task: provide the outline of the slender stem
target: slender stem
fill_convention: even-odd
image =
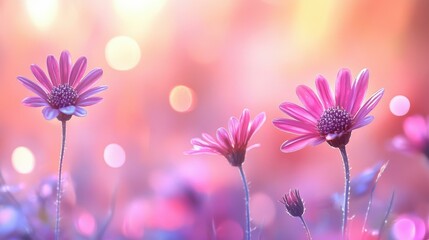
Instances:
[[[392,209],[394,200],[395,192],[393,192],[391,197],[389,205],[387,211],[380,228],[379,231],[379,238],[380,240],[384,229],[384,227],[387,222],[387,221]]]
[[[307,238],[309,240],[313,239],[312,238],[308,227],[306,223],[306,222],[302,216],[299,216],[299,217],[301,220],[304,226],[306,232]]]
[[[345,146],[339,147],[342,156],[345,174],[345,179],[344,200],[343,208],[342,225],[342,233],[343,239],[347,239],[347,224],[348,218],[349,202],[350,182],[350,169],[347,155]]]
[[[56,216],[55,235],[55,239],[58,240],[60,239],[60,208],[62,192],[62,166],[64,154],[65,147],[66,133],[66,121],[62,121],[62,137],[60,155],[59,164],[58,177],[57,188],[56,209]]]
[[[376,182],[377,183],[376,181],[370,193],[370,197],[368,203],[368,205],[366,211],[362,228],[362,234],[364,234],[367,231],[366,226],[370,210],[372,206],[372,203],[375,190],[376,186]],[[363,235],[361,235],[363,236],[365,235]]]
[[[248,184],[243,170],[242,165],[240,165],[238,166],[242,180],[245,193],[245,206],[246,210],[245,214],[246,220],[246,240],[250,240],[251,233],[250,228],[250,216],[249,197],[249,193]]]

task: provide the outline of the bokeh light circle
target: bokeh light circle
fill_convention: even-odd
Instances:
[[[26,3],[28,13],[32,21],[35,25],[38,28],[43,30],[48,28],[54,21],[58,11],[58,0],[27,0]]]
[[[423,239],[427,230],[424,222],[421,218],[416,215],[409,214],[405,214],[405,215],[398,216],[395,220],[392,226],[392,232],[394,239],[408,240],[419,239]]]
[[[119,168],[120,167],[125,163],[126,159],[126,154],[124,149],[118,144],[113,143],[108,145],[107,145],[104,150],[104,159],[106,163],[109,167],[115,168]]]
[[[91,236],[95,233],[96,227],[96,223],[94,217],[89,213],[85,211],[83,211],[78,217],[76,220],[75,224],[76,228],[79,232],[81,234],[85,236]]]
[[[13,152],[12,153],[12,165],[14,169],[18,172],[22,174],[27,174],[32,172],[34,168],[35,164],[35,159],[33,154],[30,149],[29,149],[25,147],[21,146],[16,148],[15,148]]]
[[[410,102],[408,98],[399,94],[391,99],[389,107],[393,115],[398,116],[403,116],[407,114],[410,108]]]
[[[276,212],[273,200],[266,194],[261,192],[257,192],[259,193],[252,194],[251,198],[252,200],[250,203],[250,209],[252,213],[252,221],[257,225],[261,226],[265,226],[271,224],[274,219]]]
[[[192,110],[193,108],[195,96],[194,92],[188,87],[183,85],[180,85],[176,86],[170,91],[169,100],[170,105],[175,111],[180,112],[187,112]]]
[[[123,71],[129,70],[133,68],[140,62],[141,54],[140,48],[137,42],[133,38],[126,36],[118,36],[109,40],[105,48],[105,57],[107,62],[109,66],[116,70]]]
[[[216,235],[217,239],[221,240],[238,239],[243,239],[244,235],[244,233],[243,229],[239,223],[233,220],[226,220],[222,222],[221,222],[217,228],[216,231]]]

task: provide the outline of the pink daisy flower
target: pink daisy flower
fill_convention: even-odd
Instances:
[[[281,147],[282,152],[291,152],[299,150],[308,145],[316,145],[326,141],[333,147],[341,147],[346,145],[350,138],[352,131],[368,124],[373,120],[373,116],[367,116],[378,103],[383,95],[384,89],[379,90],[364,103],[363,101],[368,85],[369,74],[367,69],[362,70],[355,81],[351,84],[351,75],[349,69],[341,69],[337,76],[335,98],[332,94],[327,81],[323,76],[318,76],[315,81],[317,90],[317,94],[307,86],[302,85],[298,86],[296,91],[298,96],[304,107],[299,106],[293,103],[285,102],[280,105],[280,109],[294,119],[279,118],[273,121],[274,125],[281,130],[287,132],[300,135],[300,136],[284,142]]]
[[[429,160],[429,117],[425,119],[422,115],[414,115],[406,118],[403,124],[403,128],[405,136],[397,136],[393,139],[391,143],[393,148],[396,150],[409,153],[413,152],[416,153],[423,153]]]
[[[102,75],[103,71],[99,68],[94,69],[82,78],[87,66],[87,61],[86,57],[80,57],[73,66],[70,55],[68,51],[62,51],[59,62],[51,55],[47,57],[47,66],[49,78],[39,66],[32,64],[30,68],[35,77],[39,81],[39,85],[30,80],[19,75],[17,79],[24,84],[24,86],[38,95],[34,97],[28,97],[23,100],[23,104],[30,107],[44,107],[42,111],[44,117],[48,120],[56,118],[61,121],[68,121],[73,115],[80,117],[86,116],[87,112],[83,107],[93,105],[101,101],[102,97],[94,97],[93,95],[107,89],[107,86],[101,86],[90,88]]]
[[[194,146],[192,150],[185,152],[187,154],[214,154],[223,155],[229,162],[233,166],[241,166],[245,159],[246,151],[259,145],[257,144],[247,147],[250,139],[253,135],[262,125],[266,121],[266,116],[263,112],[258,114],[253,121],[250,121],[250,114],[248,109],[244,109],[240,119],[233,117],[230,120],[228,126],[229,132],[223,127],[219,128],[216,133],[216,139],[205,133],[202,134],[202,138],[195,138],[191,139],[191,144]]]

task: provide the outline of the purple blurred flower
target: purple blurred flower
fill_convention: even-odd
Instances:
[[[241,166],[245,159],[246,151],[254,147],[258,146],[258,144],[247,146],[250,139],[253,135],[262,125],[266,119],[265,113],[260,113],[255,117],[253,121],[250,121],[250,114],[248,109],[244,109],[240,119],[231,116],[228,126],[229,133],[224,127],[219,128],[216,133],[216,139],[205,133],[202,134],[202,138],[195,138],[191,139],[191,144],[194,146],[192,150],[185,152],[187,154],[217,154],[225,156],[232,166]]]
[[[293,103],[285,102],[280,105],[280,109],[294,119],[289,119],[281,118],[273,120],[273,124],[282,131],[293,133],[301,136],[285,141],[280,148],[284,152],[291,152],[299,150],[308,145],[316,145],[326,141],[333,147],[341,147],[346,145],[350,138],[352,130],[362,127],[368,124],[373,120],[374,116],[367,116],[378,103],[383,95],[385,89],[380,89],[363,104],[363,101],[368,85],[369,74],[367,69],[362,70],[355,81],[351,85],[351,75],[349,69],[342,69],[338,72],[336,84],[335,98],[333,97],[327,81],[324,77],[319,75],[315,80],[318,96],[313,90],[306,86],[302,85],[298,86],[296,91],[298,96],[304,107],[299,106]]]
[[[288,194],[285,194],[285,195],[280,202],[284,204],[287,211],[291,216],[296,217],[301,217],[304,213],[305,209],[303,201],[300,196],[299,192],[297,189],[293,190],[291,189]]]
[[[406,118],[403,124],[403,128],[405,136],[397,136],[393,139],[391,143],[393,148],[399,151],[406,152],[423,153],[429,160],[429,116],[426,120],[422,115],[414,115]]]
[[[83,107],[93,105],[101,101],[102,97],[93,97],[93,95],[107,89],[107,86],[101,86],[90,88],[102,75],[103,71],[99,68],[94,69],[82,78],[87,66],[87,61],[86,57],[80,57],[73,66],[70,55],[68,51],[62,51],[59,62],[51,55],[47,57],[47,66],[49,78],[39,66],[32,64],[30,68],[35,77],[39,81],[39,85],[24,77],[18,76],[18,80],[27,88],[39,96],[33,97],[28,97],[23,100],[24,105],[31,107],[44,107],[42,112],[46,120],[50,120],[56,118],[61,121],[67,121],[74,115],[80,117],[86,116],[87,112]]]

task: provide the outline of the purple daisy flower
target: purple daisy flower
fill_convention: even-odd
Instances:
[[[20,76],[16,77],[27,88],[39,96],[28,97],[23,100],[23,104],[30,107],[44,107],[42,112],[46,120],[50,120],[56,118],[61,121],[68,121],[73,115],[80,117],[86,116],[87,112],[83,107],[93,105],[101,101],[102,97],[94,97],[93,95],[107,89],[107,86],[101,86],[90,88],[102,75],[103,71],[99,68],[94,69],[82,78],[87,66],[87,61],[86,57],[80,57],[73,66],[71,61],[71,57],[68,51],[62,51],[59,62],[51,55],[47,57],[47,66],[49,78],[39,66],[32,64],[30,68],[35,77],[39,81],[39,85],[24,77]]]
[[[202,134],[202,138],[195,138],[191,139],[191,144],[193,145],[193,149],[184,153],[191,154],[217,154],[225,156],[232,166],[241,166],[245,159],[245,155],[246,151],[259,145],[257,144],[247,147],[250,139],[253,135],[262,125],[266,121],[266,116],[263,112],[258,114],[253,121],[250,121],[250,114],[248,109],[244,109],[240,119],[233,117],[230,120],[228,126],[229,132],[224,128],[222,127],[217,130],[216,139],[205,133]]]
[[[385,89],[380,89],[363,104],[363,101],[368,85],[369,74],[367,69],[362,70],[355,81],[351,85],[351,75],[349,69],[342,69],[338,72],[336,84],[335,98],[333,97],[327,81],[324,77],[319,75],[315,80],[318,96],[313,90],[306,86],[302,85],[298,86],[296,91],[298,96],[304,107],[299,106],[293,103],[285,102],[280,105],[280,109],[294,119],[287,119],[281,118],[273,120],[273,124],[282,131],[300,135],[299,137],[284,142],[281,147],[282,152],[293,152],[301,149],[308,145],[316,145],[326,141],[333,147],[341,147],[346,145],[350,138],[352,131],[368,124],[373,121],[374,116],[367,116],[378,103],[383,95]]]
[[[396,150],[408,153],[423,153],[429,160],[429,116],[426,120],[422,115],[414,115],[406,118],[403,124],[403,129],[405,136],[401,135],[402,136],[397,136],[393,139],[391,143],[393,148]]]

